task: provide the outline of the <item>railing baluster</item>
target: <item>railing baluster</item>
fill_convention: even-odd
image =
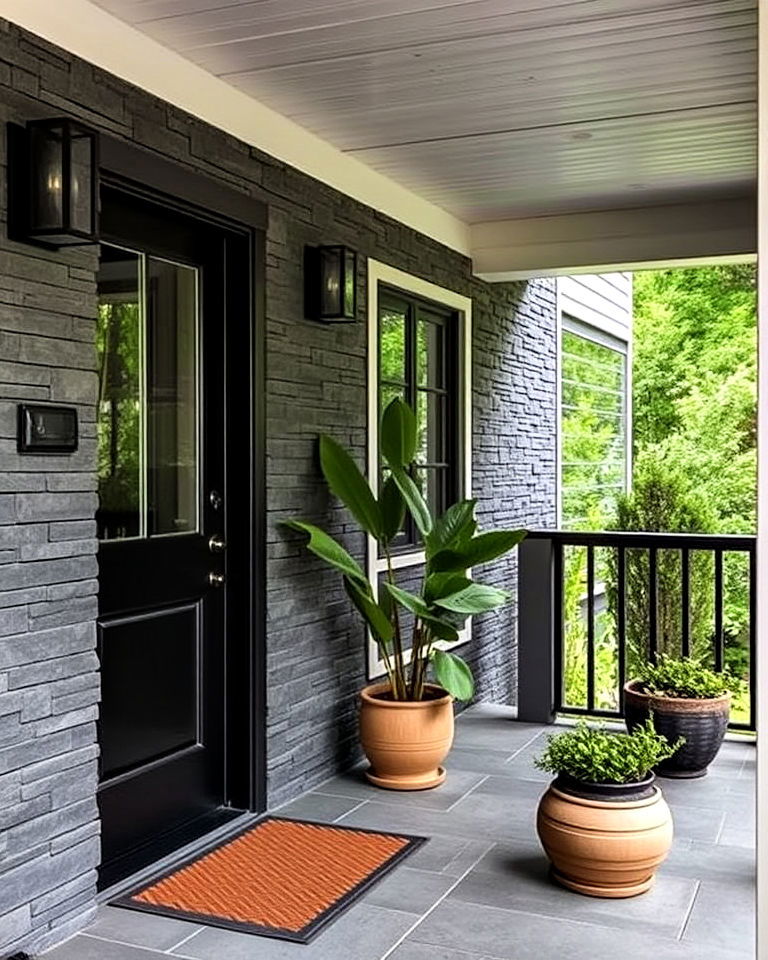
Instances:
[[[618,697],[619,707],[622,713],[624,704],[624,685],[626,681],[626,552],[623,545],[618,545],[617,550],[617,620],[618,664]]]
[[[690,655],[690,551],[684,547],[681,551],[681,619],[682,655],[686,657]]]
[[[657,658],[658,648],[657,623],[657,590],[658,586],[657,579],[657,548],[652,545],[649,549],[649,590],[648,594],[649,600],[649,659],[654,662]]]
[[[556,672],[555,705],[555,712],[561,711],[566,702],[564,658],[565,631],[564,602],[565,563],[564,558],[565,545],[561,543],[553,543],[553,624],[555,640],[555,647],[554,651]]]
[[[723,551],[717,547],[714,552],[715,564],[714,570],[715,586],[715,637],[714,664],[715,670],[719,671],[723,670],[724,654],[723,617]]]
[[[685,656],[695,652],[692,628],[696,586],[696,550],[714,554],[715,632],[714,664],[719,668],[724,665],[725,554],[746,555],[749,563],[749,717],[731,722],[731,729],[754,731],[756,683],[754,667],[756,652],[756,549],[754,536],[610,531],[532,531],[521,545],[518,606],[519,644],[518,708],[520,717],[531,722],[552,722],[558,711],[583,716],[620,718],[623,714],[623,686],[631,667],[626,641],[632,618],[641,612],[629,603],[637,604],[641,591],[647,588],[648,651],[652,660],[667,650],[668,638],[663,631],[659,612],[667,606],[669,598],[663,590],[680,589],[682,608],[680,614],[681,651]],[[596,550],[600,548],[616,550],[615,583],[609,584],[609,601],[615,604],[619,692],[618,705],[607,708],[595,705],[600,692],[596,639],[602,611],[597,612],[596,579]],[[587,549],[586,576],[587,600],[586,705],[568,704],[566,686],[567,646],[565,585],[568,578],[568,553],[583,571],[583,548]],[[660,581],[659,554],[661,550],[673,551],[681,556],[680,579],[674,586]],[[632,561],[634,550],[639,560],[648,551],[647,581],[637,582],[638,573],[644,568]],[[581,651],[573,651],[581,665]],[[579,582],[579,602],[583,601]]]
[[[590,712],[595,706],[595,626],[594,593],[595,566],[594,547],[590,544],[587,548],[587,608],[588,612],[587,635],[587,705]]]

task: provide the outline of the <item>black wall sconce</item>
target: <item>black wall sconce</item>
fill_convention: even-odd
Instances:
[[[357,255],[355,251],[343,245],[328,245],[324,246],[305,248],[305,313],[308,318],[329,322],[351,322],[356,320],[357,308]]]
[[[11,168],[9,172],[9,213],[12,217],[12,233],[15,239],[27,240],[54,248],[98,242],[99,171],[98,154],[98,132],[68,117],[29,121],[25,129],[9,126],[9,152]]]

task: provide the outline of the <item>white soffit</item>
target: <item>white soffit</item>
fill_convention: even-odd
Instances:
[[[96,0],[99,5],[217,76],[468,223],[632,206],[660,205],[743,194],[753,188],[756,168],[756,86],[757,0]]]
[[[468,228],[463,221],[372,168],[363,160],[342,152],[335,146],[170,49],[87,0],[0,0],[0,16],[219,128],[454,249],[468,255]],[[146,8],[140,1],[126,7]],[[210,0],[213,6],[221,0]]]

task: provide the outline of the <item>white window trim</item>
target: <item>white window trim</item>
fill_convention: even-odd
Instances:
[[[575,334],[623,355],[625,359],[625,394],[624,398],[626,422],[625,427],[625,491],[630,494],[632,487],[633,459],[633,411],[632,406],[633,384],[633,349],[632,338],[626,339],[619,338],[562,310],[559,285],[558,283],[557,302],[557,396],[556,401],[557,441],[556,457],[557,461],[557,489],[556,493],[557,525],[561,529],[563,524],[562,503],[563,498],[562,469],[562,427],[563,421],[562,398],[562,372],[563,332],[569,332]]]
[[[470,497],[472,489],[472,303],[471,299],[378,261],[369,258],[367,283],[368,297],[368,377],[367,386],[368,408],[368,444],[367,471],[369,482],[374,494],[378,495],[378,459],[379,437],[378,388],[378,305],[380,284],[435,302],[457,312],[459,316],[459,379],[461,387],[459,398],[459,421],[461,428],[460,448],[462,452],[460,471],[462,487],[460,494],[462,498]],[[378,556],[378,543],[369,535],[367,545],[367,574],[377,597],[379,573],[386,568],[386,561]],[[370,680],[380,677],[385,673],[383,661],[379,657],[377,645],[369,633],[368,644],[367,673]],[[406,553],[398,553],[393,559],[393,566],[399,570],[424,563],[424,553],[421,549]],[[467,642],[471,637],[471,621],[468,622],[454,646]]]

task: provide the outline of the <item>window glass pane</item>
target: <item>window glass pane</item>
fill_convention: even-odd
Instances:
[[[384,310],[380,313],[379,324],[379,350],[380,376],[382,380],[404,383],[406,378],[405,373],[405,334],[406,318],[404,314],[389,310]]]
[[[561,432],[562,446],[561,478],[563,526],[573,528],[601,528],[612,512],[617,494],[625,490],[627,460],[626,445],[626,356],[620,351],[593,341],[572,331],[564,330],[562,337],[562,378],[561,382],[562,420]]]
[[[169,534],[196,531],[198,526],[198,399],[197,378],[198,282],[197,269],[149,257],[147,266],[148,326],[148,509],[150,534]]]
[[[417,414],[417,449],[416,460],[420,463],[445,463],[447,459],[446,440],[446,396],[419,390],[417,394],[416,410]]]
[[[97,280],[98,300],[97,342],[99,381],[97,427],[99,508],[97,512],[98,535],[103,541],[139,536],[142,532],[142,459],[143,439],[142,408],[143,322],[140,304],[140,255],[103,244]]]
[[[459,393],[457,352],[451,345],[458,326],[456,316],[447,309],[443,311],[399,291],[386,291],[379,306],[379,408],[381,413],[394,396],[400,397],[414,409],[417,420],[417,441],[415,462],[421,466],[413,472],[415,481],[423,485],[423,491],[433,512],[440,515],[457,492],[456,463],[452,461],[458,445],[449,434],[458,424],[457,410]],[[393,544],[401,550],[418,549],[420,537],[411,518],[406,518],[403,534]],[[430,468],[441,466],[439,471]]]
[[[416,467],[414,471],[414,481],[419,488],[434,516],[440,515],[444,510],[447,504],[448,490],[447,491],[448,471],[447,467]]]
[[[91,205],[92,197],[92,173],[91,137],[74,137],[72,143],[71,170],[70,175],[71,179],[72,227],[85,232],[90,232],[93,226]]]
[[[445,387],[443,344],[443,324],[428,321],[421,318],[417,322],[417,381],[419,386],[427,386],[441,388]]]

